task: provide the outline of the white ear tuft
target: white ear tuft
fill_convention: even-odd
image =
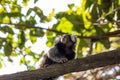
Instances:
[[[71,40],[74,42],[76,42],[76,38],[78,38],[74,35],[71,35]]]

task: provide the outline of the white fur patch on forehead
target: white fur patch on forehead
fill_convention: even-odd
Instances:
[[[61,42],[66,44],[68,40],[69,40],[68,35],[64,35],[62,36],[61,37],[61,41],[60,39]]]
[[[60,42],[63,42],[63,37],[61,35],[60,40]]]
[[[78,38],[74,35],[71,35],[71,40],[74,42],[76,42],[76,38]]]

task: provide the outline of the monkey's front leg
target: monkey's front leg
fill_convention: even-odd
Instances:
[[[47,55],[48,55],[48,59],[49,58],[55,62],[58,63],[63,63],[69,60],[62,54],[66,54],[64,53],[60,53],[56,47],[54,47],[50,49]]]

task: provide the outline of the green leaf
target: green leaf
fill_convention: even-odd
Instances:
[[[68,33],[72,33],[73,28],[73,24],[64,17],[63,17],[58,25],[56,29],[59,31],[65,32]]]
[[[27,11],[27,15],[26,13],[27,16],[31,14],[30,13],[34,10],[31,8]]]
[[[7,32],[11,34],[14,34],[13,30],[11,30],[13,29],[8,26],[2,26],[4,27],[0,27],[0,30],[5,33],[7,33]]]
[[[10,43],[6,43],[4,46],[5,57],[6,56],[10,56],[12,52],[12,44]]]
[[[33,9],[39,17],[41,22],[43,22],[47,21],[47,17],[44,15],[42,10],[38,7],[34,7],[34,9]]]
[[[13,57],[17,57],[19,55],[16,53],[12,53],[11,56]]]
[[[34,0],[34,4],[35,3],[39,0]]]
[[[23,0],[23,2],[22,2],[24,6],[27,6],[28,5],[28,1],[30,0]]]
[[[11,62],[13,62],[13,60],[9,57],[8,56],[8,61]]]
[[[42,29],[37,28],[35,29],[31,29],[30,32],[30,36],[43,37],[44,33]]]
[[[85,0],[86,3],[85,3],[85,9],[90,7],[95,1],[94,0],[89,0],[89,1],[88,0]],[[84,1],[84,0],[83,0]]]
[[[35,36],[30,36],[30,39],[32,43],[35,43],[37,41],[37,37]]]
[[[100,6],[101,4],[101,0],[98,0],[98,2],[97,2]]]
[[[69,4],[68,6],[71,10],[74,6],[74,4]]]
[[[25,63],[23,63],[27,65],[30,64],[30,60],[25,60]]]
[[[35,68],[35,66],[29,66],[30,71],[31,70],[34,70]]]
[[[105,33],[103,29],[101,27],[95,26],[94,27],[95,31],[96,30],[97,35],[100,35]]]
[[[103,50],[103,45],[99,42],[98,41],[95,45],[95,48],[97,52],[99,52]]]
[[[37,14],[39,17],[43,17],[43,13],[41,9],[39,7],[35,6],[34,9],[34,10]]]
[[[25,58],[23,56],[20,60],[19,64],[21,65],[25,62]]]
[[[102,29],[103,27],[104,32],[106,32],[106,33],[110,31],[111,27],[113,26],[112,23],[108,23],[110,24],[101,25]]]
[[[90,16],[89,11],[85,12],[87,13],[83,13],[84,26],[87,30],[88,29],[91,27],[91,23],[92,25],[90,18],[91,20],[91,14]]]
[[[52,47],[53,43],[54,42],[47,41],[46,44],[48,47]]]
[[[112,6],[113,1],[112,0],[106,1],[108,0],[101,0],[101,4],[102,3],[100,7],[101,7],[104,12],[108,13],[109,10]]]
[[[120,0],[116,0],[118,1],[118,5],[120,6]]]
[[[35,17],[31,16],[30,15],[29,24],[36,24],[36,22]]]
[[[89,40],[84,39],[80,39],[80,46],[83,47],[88,47],[89,45]]]
[[[110,43],[109,38],[104,38],[106,39],[101,39],[100,41],[104,46],[107,50],[108,49],[110,48]]]
[[[52,46],[55,38],[53,35],[56,35],[54,33],[50,32],[48,32],[47,34],[47,38],[48,42],[47,40],[46,44],[49,48],[50,47]]]
[[[97,7],[97,5],[93,5],[91,8],[91,13],[90,13],[92,17],[91,21],[94,22],[98,19],[98,15],[96,7]],[[99,11],[99,15],[103,14],[101,13],[103,12]]]
[[[18,35],[18,46],[21,48],[23,48],[26,40],[25,38],[25,34],[24,31],[20,31]]]
[[[2,68],[2,63],[0,61],[0,68]]]
[[[21,10],[21,6],[16,4],[14,4],[10,6],[11,12],[12,13],[19,13],[20,15]],[[13,16],[14,16],[14,15],[13,14]]]
[[[55,10],[53,8],[52,11],[47,18],[48,23],[50,21],[51,21],[54,16],[55,12]]]
[[[79,58],[83,57],[82,50],[81,51],[82,48],[80,43],[80,39],[77,40],[78,45],[77,43],[76,48],[77,58]]]
[[[3,23],[10,23],[10,18],[7,16],[6,15],[3,19]]]
[[[23,17],[21,16],[25,15],[19,12],[11,12],[13,13],[9,13],[5,14],[8,15],[10,17],[15,17],[13,18],[19,17]]]
[[[2,48],[3,44],[3,42],[1,38],[0,39],[0,50]]]

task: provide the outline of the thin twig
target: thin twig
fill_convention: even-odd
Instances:
[[[89,48],[90,46],[88,56],[92,54],[93,48],[93,43],[94,43],[92,39],[90,39],[90,44]]]
[[[120,10],[120,7],[117,8],[113,10],[113,11],[106,14],[105,17],[111,14],[116,11]]]
[[[120,30],[116,30],[116,31],[103,34],[104,35],[101,35],[97,36],[99,35],[95,36],[84,36],[76,35],[78,39],[79,38],[89,39],[93,39],[95,41],[106,38],[111,37],[120,37]],[[36,26],[29,24],[30,25],[26,24],[20,24],[6,23],[0,23],[1,24],[9,25],[13,25],[19,27],[23,26],[22,27],[32,28],[36,28],[39,29],[37,28],[41,29],[53,32],[60,34],[70,34],[68,33],[67,33],[59,31],[53,29],[45,28],[38,26]]]

